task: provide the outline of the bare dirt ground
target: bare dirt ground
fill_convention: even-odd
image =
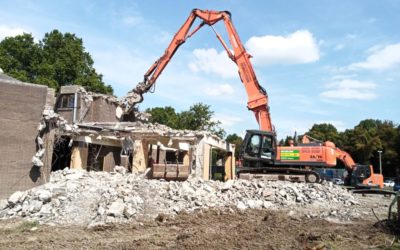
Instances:
[[[374,197],[368,196],[362,198],[360,211],[364,216],[359,219],[344,222],[315,218],[304,217],[301,212],[290,210],[273,211],[269,210],[246,210],[242,211],[234,210],[211,210],[193,213],[181,213],[174,217],[159,215],[156,220],[146,221],[139,221],[128,224],[99,225],[90,228],[78,226],[50,226],[18,221],[0,221],[0,249],[399,249],[400,245],[395,242],[396,227],[388,228],[384,222],[378,223],[370,208],[374,208],[375,214],[382,220],[387,218],[388,204],[393,200],[382,196]]]

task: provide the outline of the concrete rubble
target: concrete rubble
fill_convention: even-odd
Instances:
[[[309,217],[333,218],[341,220],[349,220],[360,216],[355,208],[359,202],[346,190],[330,183],[316,184],[281,182],[283,181],[232,180],[227,182],[205,181],[193,178],[183,182],[146,179],[144,174],[140,175],[125,173],[125,168],[117,167],[114,172],[89,172],[66,169],[52,173],[50,182],[27,191],[17,191],[6,200],[0,200],[0,219],[19,218],[38,221],[47,224],[66,224],[93,225],[105,223],[125,223],[130,221],[155,218],[160,214],[173,215],[182,211],[192,212],[210,208],[242,210],[249,209],[288,209],[288,216],[295,216],[301,213]]]
[[[37,167],[43,167],[44,163],[43,163],[42,159],[45,153],[45,149],[43,146],[44,143],[43,136],[48,126],[52,126],[53,127],[58,128],[63,131],[72,131],[72,126],[68,125],[66,120],[61,116],[59,114],[55,113],[53,109],[49,107],[45,107],[44,111],[43,109],[42,117],[40,121],[37,129],[38,133],[36,139],[37,150],[36,154],[32,157],[32,164]]]
[[[152,123],[145,121],[135,121],[133,122],[104,123],[99,122],[79,124],[77,124],[78,128],[72,132],[78,133],[82,133],[86,132],[97,133],[91,129],[97,127],[102,130],[96,132],[102,134],[107,134],[107,132],[114,133],[114,131],[125,132],[135,136],[143,138],[147,135],[154,135],[168,137],[197,137],[206,135],[211,136],[217,139],[221,139],[215,135],[207,131],[195,130],[181,130],[173,129],[165,125],[157,123]],[[145,113],[141,114],[144,115]]]

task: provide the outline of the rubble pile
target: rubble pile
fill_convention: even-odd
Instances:
[[[46,184],[27,191],[18,191],[11,195],[8,200],[0,200],[0,218],[24,218],[50,224],[71,224],[90,225],[94,223],[102,223],[115,222],[120,223],[147,218],[154,218],[161,214],[173,215],[182,211],[188,212],[210,208],[243,210],[248,208],[257,209],[289,209],[292,214],[301,209],[305,209],[307,216],[316,217],[332,217],[340,219],[351,219],[358,216],[354,208],[359,202],[348,192],[342,188],[328,183],[322,184],[295,183],[276,181],[257,181],[237,180],[225,182],[211,181],[205,181],[198,179],[191,179],[181,182],[145,179],[144,175],[126,174],[124,168],[117,166],[114,173],[100,172],[87,172],[67,169],[52,173],[50,182]]]

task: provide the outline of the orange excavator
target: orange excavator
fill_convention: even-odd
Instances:
[[[350,154],[344,151],[339,148],[332,142],[328,141],[322,142],[307,135],[302,136],[302,145],[310,145],[310,143],[317,143],[325,145],[324,146],[332,148],[334,151],[337,159],[341,161],[344,165],[348,173],[347,177],[345,179],[345,184],[349,186],[360,188],[383,188],[383,174],[375,174],[372,165],[364,165],[356,163],[353,159]]]
[[[318,173],[313,170],[317,167],[336,167],[336,159],[347,159],[347,155],[343,157],[333,143],[306,143],[294,146],[277,146],[276,133],[271,121],[267,93],[257,80],[253,67],[250,61],[251,56],[246,51],[233,25],[230,12],[193,9],[188,18],[175,35],[164,53],[149,69],[145,74],[143,82],[141,82],[125,97],[119,113],[123,115],[130,115],[135,105],[143,101],[143,94],[151,90],[154,86],[156,81],[180,46],[201,28],[206,25],[212,28],[217,38],[221,43],[228,56],[238,67],[239,76],[246,90],[248,98],[247,106],[254,114],[261,130],[248,130],[240,154],[240,161],[242,165],[238,170],[239,177],[245,177],[263,175],[273,175],[294,180],[303,179],[308,182],[318,182],[320,178]],[[230,48],[212,26],[219,21],[223,22],[227,31],[231,47]],[[190,30],[196,18],[202,21],[195,29]],[[371,179],[375,184],[375,178]]]

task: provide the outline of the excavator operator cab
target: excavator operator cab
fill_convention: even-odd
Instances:
[[[243,161],[243,167],[262,167],[262,165],[268,165],[273,163],[276,157],[276,144],[275,135],[270,132],[261,131],[257,130],[248,130],[245,137],[244,141],[242,145],[240,157]]]
[[[352,186],[359,188],[364,188],[379,187],[379,185],[377,184],[373,184],[372,181],[373,171],[371,166],[367,165],[356,165],[356,167],[351,176],[351,182]]]

